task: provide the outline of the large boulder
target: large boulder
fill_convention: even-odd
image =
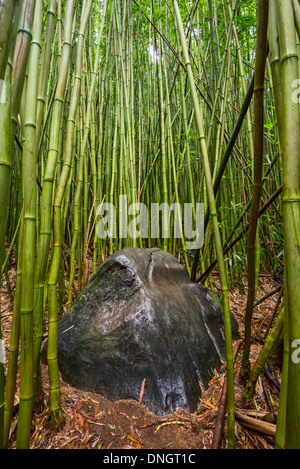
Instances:
[[[73,307],[60,321],[58,340],[58,359],[62,378],[76,388],[101,394],[112,401],[122,399],[139,399],[142,382],[145,378],[145,388],[142,402],[151,411],[160,415],[172,412],[179,407],[191,412],[196,411],[201,395],[200,383],[205,388],[212,376],[212,370],[219,367],[225,356],[224,335],[221,305],[216,295],[201,285],[191,282],[186,269],[170,254],[158,249],[136,249],[128,248],[113,254],[102,265],[79,296]],[[237,325],[233,320],[233,337],[237,337]]]

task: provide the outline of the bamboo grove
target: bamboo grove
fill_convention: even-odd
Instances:
[[[277,423],[276,446],[282,448],[300,448],[300,365],[293,358],[294,346],[300,342],[300,295],[298,285],[300,277],[300,210],[299,206],[300,186],[299,80],[300,76],[300,8],[298,0],[195,0],[191,1],[79,0],[7,0],[0,2],[0,267],[3,278],[9,284],[9,269],[14,260],[17,272],[10,337],[5,344],[6,358],[0,365],[0,440],[3,448],[8,446],[12,416],[17,392],[19,404],[16,448],[29,448],[33,407],[43,392],[41,373],[41,346],[46,333],[48,338],[47,362],[50,386],[51,419],[55,425],[61,420],[60,381],[57,357],[58,321],[71,306],[92,275],[110,254],[125,247],[159,247],[172,253],[186,266],[193,281],[200,282],[213,289],[211,271],[218,268],[224,313],[227,373],[228,448],[235,447],[235,403],[233,361],[228,291],[247,280],[244,348],[242,371],[246,395],[251,399],[258,376],[275,340],[282,335],[284,342],[282,381]],[[162,217],[159,236],[129,235],[120,220],[131,221],[139,212],[139,204],[193,204],[193,222],[197,203],[204,203],[204,244],[193,251],[187,248],[189,234],[182,230],[180,238],[173,236],[177,213],[172,211],[168,225]],[[275,277],[284,271],[284,285],[281,291],[284,303],[270,331],[256,366],[250,370],[251,327],[259,274],[270,271]],[[111,203],[119,213],[115,236],[98,237],[96,228],[100,219],[99,208]],[[121,213],[120,196],[126,196],[129,204],[138,208],[136,213]]]

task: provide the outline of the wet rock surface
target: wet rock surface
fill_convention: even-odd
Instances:
[[[63,380],[76,388],[97,393],[112,401],[123,399],[139,399],[142,383],[145,378],[145,386],[142,402],[151,412],[161,415],[172,412],[179,408],[192,412],[196,410],[201,394],[200,384],[205,388],[212,376],[212,370],[219,367],[225,355],[224,332],[221,305],[216,295],[201,285],[192,283],[185,268],[170,254],[158,249],[138,249],[128,248],[113,254],[99,269],[79,296],[73,307],[60,321],[58,340],[58,361]],[[233,339],[238,338],[237,323],[233,320]]]

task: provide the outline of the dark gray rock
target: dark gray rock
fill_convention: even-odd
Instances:
[[[211,378],[213,369],[218,368],[225,356],[223,325],[221,306],[217,296],[201,285],[192,283],[185,268],[171,255],[158,249],[124,249],[111,256],[99,269],[82,292],[73,307],[59,323],[58,357],[62,378],[76,388],[98,393],[111,400],[128,399],[139,399],[142,382],[146,379],[142,403],[151,411],[160,415],[172,412],[179,407],[191,412],[196,411],[201,393],[200,384],[205,387]],[[237,339],[237,324],[233,321],[233,336]]]

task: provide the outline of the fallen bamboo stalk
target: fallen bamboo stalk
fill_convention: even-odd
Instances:
[[[235,413],[236,419],[243,423],[244,426],[248,428],[258,432],[263,433],[270,436],[275,437],[276,429],[276,425],[256,418],[251,417],[242,413],[236,411]]]

